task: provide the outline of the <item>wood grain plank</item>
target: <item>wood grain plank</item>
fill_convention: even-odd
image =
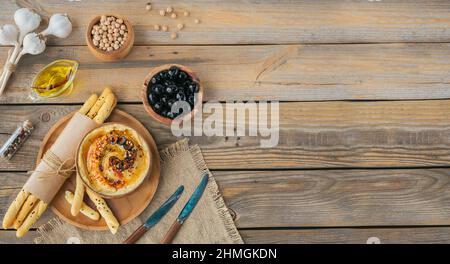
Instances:
[[[450,98],[450,44],[364,44],[360,45],[287,45],[265,46],[181,46],[135,47],[131,54],[124,61],[113,63],[100,62],[93,57],[86,47],[51,47],[42,55],[25,57],[8,85],[6,92],[0,99],[0,103],[7,104],[15,103],[26,104],[34,103],[28,97],[32,80],[39,70],[45,65],[57,59],[75,59],[81,64],[77,76],[74,92],[69,96],[40,101],[46,103],[80,103],[93,91],[100,91],[106,84],[120,89],[119,102],[141,102],[140,93],[145,78],[150,68],[163,64],[177,62],[191,67],[199,76],[206,88],[205,101],[253,100],[308,101],[333,100],[377,100]],[[5,59],[7,55],[7,48],[0,48],[0,60]]]
[[[397,0],[377,2],[373,1],[336,1],[332,0],[320,1],[309,0],[293,1],[286,0],[254,1],[233,0],[229,1],[168,1],[158,0],[152,1],[153,11],[148,13],[145,9],[146,0],[114,0],[102,1],[101,6],[94,1],[83,1],[63,2],[56,0],[42,0],[38,1],[29,1],[48,13],[60,12],[69,14],[73,20],[74,30],[71,36],[64,40],[50,40],[53,45],[84,45],[84,34],[86,26],[93,17],[104,12],[117,13],[127,17],[134,25],[136,33],[136,45],[161,44],[242,44],[293,43],[345,43],[368,42],[442,42],[450,40],[450,3],[445,0]],[[186,26],[175,41],[171,40],[169,32],[158,32],[153,30],[154,23],[167,24],[174,28],[179,21],[185,22]],[[158,9],[165,8],[171,3],[176,10],[191,10],[191,16],[187,18],[181,16],[176,22],[172,19],[158,16]],[[17,6],[10,1],[4,1],[0,14],[0,24],[12,23],[12,15]],[[192,22],[196,18],[200,18],[203,22],[198,25]]]
[[[234,211],[237,216],[235,221],[240,228],[249,227],[312,227],[359,226],[450,225],[450,210],[449,199],[450,171],[446,169],[436,169],[424,170],[356,170],[270,171],[245,171],[215,172],[226,203]]]
[[[235,223],[240,228],[329,227],[344,227],[421,226],[450,226],[450,170],[444,169],[390,170],[317,170],[293,171],[212,171],[227,205],[235,216]],[[4,215],[7,208],[28,177],[25,173],[0,173],[0,219]],[[48,210],[35,226],[39,226],[55,216]]]
[[[379,240],[380,244],[448,244],[450,241],[450,228],[446,227],[430,227],[428,228],[353,228],[328,229],[276,230],[241,230],[240,233],[246,243],[255,244],[270,244],[274,243],[287,244],[312,244],[316,243],[321,244],[364,244]]]
[[[280,229],[266,230],[241,230],[239,231],[246,244],[365,244],[369,241],[374,241],[378,238],[381,244],[448,244],[450,241],[450,228],[446,227],[423,227],[419,228],[336,228],[314,229],[294,229],[284,230]],[[38,237],[37,231],[30,231],[24,238],[16,239],[14,231],[6,231],[0,230],[0,244],[33,244],[34,237]]]
[[[432,100],[432,101],[334,102],[280,103],[280,117],[273,119],[279,122],[279,144],[273,148],[261,148],[260,141],[268,137],[254,136],[213,136],[191,136],[191,143],[200,145],[209,169],[220,169],[298,168],[380,167],[445,166],[450,165],[450,118],[450,100]],[[0,163],[0,170],[21,171],[33,169],[39,145],[44,136],[52,125],[63,116],[79,107],[47,105],[33,106],[4,106],[0,107],[0,142],[4,142],[21,120],[30,119],[37,125],[31,137],[11,161]],[[170,128],[153,121],[146,113],[141,105],[119,105],[119,107],[137,117],[151,131],[160,149],[179,139],[171,134]]]

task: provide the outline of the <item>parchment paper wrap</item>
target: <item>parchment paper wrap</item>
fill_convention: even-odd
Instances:
[[[77,148],[83,137],[91,130],[99,126],[93,120],[82,114],[76,112],[67,125],[60,134],[55,143],[48,149],[54,153],[61,161],[65,161],[64,166],[65,168],[74,166]],[[54,175],[55,170],[41,160],[25,184],[24,189],[48,204],[50,203],[59,190],[66,179],[64,176],[58,175]],[[42,176],[46,176],[44,172],[48,172],[48,177],[43,178]]]

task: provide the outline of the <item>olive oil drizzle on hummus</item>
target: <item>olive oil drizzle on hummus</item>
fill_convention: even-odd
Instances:
[[[112,130],[96,138],[93,143],[89,148],[88,157],[88,166],[90,169],[90,181],[100,181],[100,182],[116,189],[122,188],[133,180],[132,176],[136,174],[136,159],[143,156],[138,154],[143,151],[140,145],[136,143],[131,134],[128,130]]]

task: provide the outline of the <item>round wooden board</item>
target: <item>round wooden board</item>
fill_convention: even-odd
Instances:
[[[126,112],[117,109],[112,112],[107,122],[116,122],[125,124],[135,129],[147,142],[151,151],[152,167],[142,185],[132,193],[124,197],[106,200],[109,206],[121,225],[126,224],[141,214],[151,201],[156,191],[158,185],[160,174],[160,159],[156,144],[153,138],[147,129],[135,118]],[[98,221],[92,220],[80,213],[75,217],[70,214],[70,205],[65,199],[65,191],[69,190],[73,192],[75,189],[75,173],[71,178],[66,181],[59,192],[54,198],[51,204],[52,211],[62,219],[67,222],[77,227],[90,230],[109,230],[103,218]],[[73,112],[60,119],[49,131],[43,140],[40,147],[37,160],[38,163],[46,151],[55,141],[59,134],[73,115]],[[84,201],[93,208],[96,208],[86,195]]]

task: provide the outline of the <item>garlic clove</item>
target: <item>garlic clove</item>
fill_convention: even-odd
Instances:
[[[41,53],[45,50],[46,46],[45,39],[42,35],[40,35],[33,32],[28,34],[24,37],[23,44],[23,48],[22,53],[27,54],[36,55]]]
[[[0,28],[0,45],[16,45],[18,41],[19,32],[16,26],[15,26],[11,24],[7,24]]]
[[[45,36],[50,35],[57,36],[55,37],[61,38],[65,38],[69,36],[72,31],[72,24],[67,14],[61,14],[57,13],[52,15],[49,21],[49,24],[46,30],[44,30],[41,34]]]
[[[26,34],[27,34],[33,31],[39,27],[41,21],[41,17],[30,9],[26,8],[20,8],[15,12],[14,16],[14,20],[19,29],[20,33],[19,43],[20,42],[21,42]]]

